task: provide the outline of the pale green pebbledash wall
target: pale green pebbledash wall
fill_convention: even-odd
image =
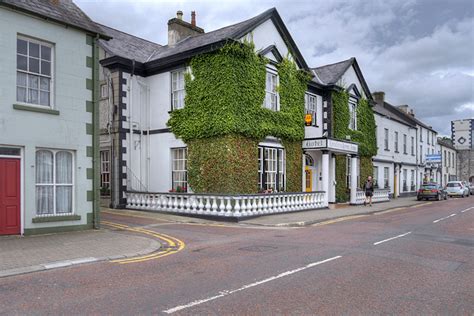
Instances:
[[[22,146],[23,150],[24,185],[24,194],[21,199],[24,206],[24,217],[23,222],[25,234],[43,232],[80,229],[92,226],[93,197],[92,190],[93,183],[92,174],[92,112],[92,92],[91,87],[92,73],[91,60],[93,49],[91,38],[84,32],[5,9],[0,7],[0,100],[0,145]],[[74,207],[76,216],[67,221],[40,222],[34,219],[36,214],[35,197],[35,152],[38,147],[70,150],[75,152],[74,174],[75,178],[75,194]],[[16,42],[18,34],[54,43],[54,112],[48,113],[27,111],[16,105]]]

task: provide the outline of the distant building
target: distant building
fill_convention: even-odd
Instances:
[[[465,119],[461,120],[456,120],[451,122],[451,128],[453,144],[457,151],[458,151],[457,168],[458,179],[466,181],[474,182],[474,119]]]
[[[457,151],[453,145],[452,140],[445,138],[437,138],[437,150],[441,157],[441,164],[438,170],[440,175],[440,184],[444,186],[446,185],[448,181],[453,181],[457,179],[457,169],[456,164],[457,160]]]

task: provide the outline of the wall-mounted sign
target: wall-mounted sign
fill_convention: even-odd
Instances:
[[[354,143],[348,142],[333,139],[321,138],[318,139],[304,140],[302,145],[303,149],[324,149],[329,150],[335,152],[350,154],[358,154],[358,145]]]
[[[311,126],[312,124],[312,118],[313,118],[312,114],[306,114],[305,117],[305,126]]]
[[[430,154],[425,156],[425,162],[428,163],[433,163],[431,164],[437,163],[441,163],[442,161],[442,159],[441,154]]]

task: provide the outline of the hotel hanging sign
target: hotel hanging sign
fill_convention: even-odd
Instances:
[[[316,149],[327,150],[344,153],[351,154],[358,154],[358,145],[354,143],[337,140],[333,139],[321,138],[319,139],[304,140],[302,145],[303,149]]]

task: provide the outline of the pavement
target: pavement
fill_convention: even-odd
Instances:
[[[41,271],[100,261],[134,257],[158,251],[161,243],[154,239],[102,229],[103,230],[93,230],[32,236],[0,236],[0,277]]]
[[[373,215],[353,217],[343,221],[330,221],[302,227],[276,227],[235,223],[194,223],[177,222],[156,218],[154,213],[126,211],[119,213],[102,212],[103,221],[127,234],[138,230],[144,233],[156,232],[169,239],[174,238],[183,241],[174,253],[164,256],[150,256],[124,262],[106,261],[8,277],[0,280],[0,315],[153,315],[164,314],[189,315],[474,315],[474,197],[461,199],[452,199],[382,211]],[[337,212],[345,208],[331,210]]]

